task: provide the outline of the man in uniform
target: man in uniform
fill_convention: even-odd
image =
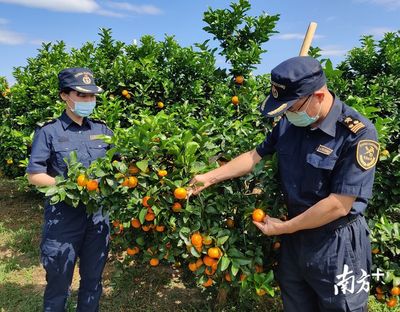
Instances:
[[[79,256],[80,284],[78,298],[77,311],[91,312],[99,310],[99,301],[102,291],[101,278],[108,254],[109,236],[109,222],[108,217],[103,217],[101,211],[92,215],[87,214],[84,205],[79,205],[77,209],[62,202],[55,205],[45,202],[44,223],[41,246],[41,259],[46,272],[47,284],[44,295],[44,311],[65,311],[66,303],[76,261]],[[60,97],[66,103],[66,108],[60,117],[45,124],[37,130],[34,137],[30,159],[27,169],[29,183],[39,186],[48,186],[55,185],[55,176],[67,176],[67,166],[63,159],[68,157],[73,150],[77,153],[78,161],[87,167],[97,158],[105,156],[108,145],[98,139],[99,135],[112,135],[112,131],[102,122],[96,121],[88,118],[96,104],[96,94],[102,92],[101,88],[96,86],[92,72],[85,68],[67,68],[58,73]]]
[[[204,174],[195,176],[191,182],[194,194],[213,184],[248,173],[267,154],[278,153],[280,184],[288,210],[289,218],[286,222],[267,216],[263,222],[253,222],[265,235],[281,235],[281,252],[277,277],[280,286],[285,311],[293,312],[366,311],[369,288],[369,275],[371,263],[371,255],[368,226],[363,216],[372,193],[375,167],[379,150],[376,131],[372,123],[341,101],[327,89],[325,75],[319,62],[309,56],[289,58],[271,71],[271,93],[261,105],[261,113],[269,117],[283,116],[264,141],[253,150],[239,156],[223,166]]]

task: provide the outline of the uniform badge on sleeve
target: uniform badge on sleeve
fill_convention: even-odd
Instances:
[[[367,170],[373,167],[374,167],[377,162],[379,153],[379,145],[380,144],[375,141],[371,140],[360,140],[358,143],[356,152],[356,156],[357,162],[363,169]]]

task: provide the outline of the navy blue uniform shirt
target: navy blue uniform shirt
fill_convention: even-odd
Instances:
[[[372,196],[372,189],[376,162],[380,148],[377,142],[377,133],[372,123],[353,109],[335,98],[332,108],[326,117],[317,128],[313,129],[309,127],[297,127],[292,125],[284,115],[262,143],[255,149],[261,157],[276,152],[278,156],[279,170],[281,187],[290,218],[297,216],[332,193],[357,196],[350,213],[359,214],[365,211],[368,199]]]
[[[46,173],[53,177],[60,175],[66,176],[67,172],[67,166],[63,158],[69,158],[71,152],[76,151],[78,159],[86,168],[96,159],[105,155],[109,145],[98,139],[98,135],[107,135],[112,136],[112,131],[102,122],[92,120],[84,117],[82,126],[72,121],[64,111],[60,117],[48,123],[36,130],[29,162],[26,171],[28,173]]]

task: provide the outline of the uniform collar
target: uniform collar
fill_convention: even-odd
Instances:
[[[65,131],[71,124],[74,124],[79,127],[82,127],[77,124],[67,115],[65,109],[60,118],[62,125]],[[84,116],[82,126],[87,125],[90,129],[91,127],[91,122],[85,117]]]
[[[340,100],[336,98],[335,94],[331,92],[332,95],[334,99],[333,102],[332,106],[328,114],[324,120],[316,127],[320,129],[324,132],[333,137],[335,137],[336,133],[336,123],[338,120],[342,110],[343,104]]]

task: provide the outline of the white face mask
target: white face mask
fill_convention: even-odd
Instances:
[[[311,96],[308,100],[307,106],[306,107],[303,111],[299,112],[294,112],[286,111],[285,113],[287,117],[289,122],[291,122],[294,126],[301,127],[305,127],[310,125],[317,121],[320,117],[319,114],[321,110],[322,105],[320,103],[320,107],[318,113],[313,117],[309,116],[306,112],[308,108],[310,101],[311,100],[313,96]]]

